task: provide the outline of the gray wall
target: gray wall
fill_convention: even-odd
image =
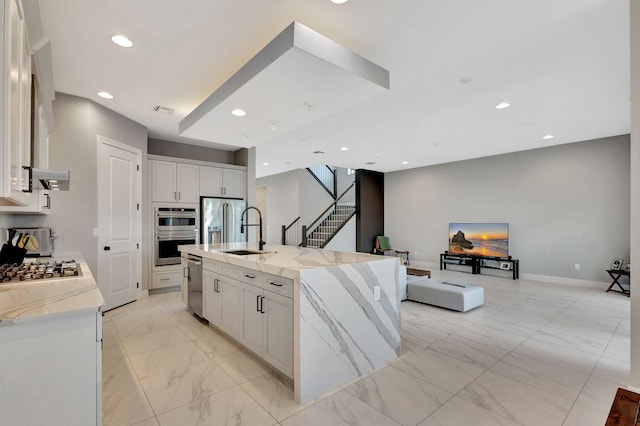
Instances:
[[[613,258],[629,259],[630,192],[629,135],[608,138],[391,173],[385,174],[385,232],[390,238],[394,248],[412,250],[412,261],[439,262],[439,254],[447,249],[448,222],[508,222],[510,226],[510,255],[521,260],[521,272],[594,281],[609,281],[604,269],[609,267]],[[574,264],[580,264],[581,270],[575,270]]]
[[[88,99],[57,93],[53,104],[55,120],[55,128],[49,138],[49,168],[54,169],[70,170],[70,190],[66,192],[51,192],[52,209],[48,216],[13,216],[12,226],[49,226],[56,232],[55,253],[80,253],[86,260],[95,277],[98,276],[98,240],[93,235],[93,229],[97,227],[97,134],[142,150],[143,218],[148,217],[148,193],[147,172],[144,159],[147,151],[147,132],[145,127]],[[143,265],[147,265],[149,253],[148,245],[143,244]],[[147,226],[142,226],[143,242],[148,241]],[[143,268],[143,284],[147,282],[147,268]]]
[[[273,175],[257,179],[256,185],[261,186],[266,188],[266,224],[265,222],[266,236],[265,241],[269,244],[281,244],[281,226],[290,224],[299,214],[298,185],[298,170],[294,170],[289,172]]]
[[[206,161],[225,164],[236,164],[236,156],[234,151],[225,151],[217,149],[162,140],[150,138],[148,140],[148,154],[152,154],[178,158]],[[244,158],[245,157],[239,156],[239,158]]]

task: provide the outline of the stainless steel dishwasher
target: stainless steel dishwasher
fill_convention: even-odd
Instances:
[[[203,284],[202,257],[188,254],[186,259],[188,270],[187,302],[188,311],[202,318],[203,302]]]

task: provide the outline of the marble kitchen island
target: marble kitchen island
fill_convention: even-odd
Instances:
[[[264,359],[293,380],[295,400],[302,404],[390,362],[400,354],[400,286],[404,284],[405,271],[399,258],[296,247],[268,245],[261,254],[237,255],[229,254],[224,251],[243,249],[256,250],[255,246],[242,243],[179,246],[183,255],[190,254],[203,257],[205,283],[203,292],[207,292],[207,269],[214,267],[225,268],[230,271],[236,268],[252,279],[264,276],[262,294],[274,290],[283,294],[291,282],[292,312],[293,328],[282,327],[281,333],[292,333],[292,369],[288,371],[264,355]],[[262,306],[259,294],[257,302],[236,304],[239,308],[264,314],[269,310],[269,304]],[[273,331],[268,338],[286,343],[287,337]],[[241,338],[231,336],[260,357],[259,352]],[[216,293],[223,281],[216,279],[225,275],[212,275]],[[240,324],[241,333],[247,326]]]

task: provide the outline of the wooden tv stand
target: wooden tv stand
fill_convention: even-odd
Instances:
[[[440,270],[446,270],[447,264],[452,265],[470,266],[472,274],[481,274],[482,268],[495,269],[509,271],[511,271],[514,280],[519,279],[519,260],[509,256],[505,258],[497,257],[491,257],[471,255],[453,253],[446,251],[440,254]]]

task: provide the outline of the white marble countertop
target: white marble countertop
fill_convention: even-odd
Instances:
[[[331,251],[333,250],[323,250],[293,246],[271,245],[265,245],[262,254],[242,255],[236,255],[225,253],[225,251],[243,249],[258,250],[258,245],[249,243],[227,243],[208,245],[204,244],[179,246],[179,250],[184,253],[188,253],[200,256],[204,258],[220,261],[289,278],[295,278],[303,270],[323,268],[342,265],[388,260],[388,257],[362,253]]]
[[[97,311],[105,302],[89,269],[88,265],[82,260],[76,260],[80,265],[83,277],[63,278],[53,280],[10,283],[0,284],[0,327],[27,322],[46,320],[54,316],[62,316],[79,314],[89,311]]]

